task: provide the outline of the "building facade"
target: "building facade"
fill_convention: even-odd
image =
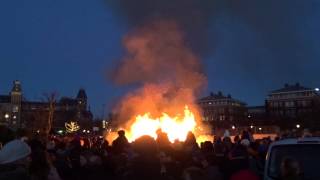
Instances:
[[[72,121],[77,122],[80,126],[87,127],[91,126],[93,117],[87,104],[87,97],[86,93],[84,89],[80,89],[76,97],[75,98],[63,97],[59,99],[55,99],[58,97],[54,97],[51,100],[47,99],[43,101],[30,101],[26,100],[23,96],[21,85],[20,81],[14,81],[12,91],[7,95],[0,95],[0,124],[11,127],[15,129],[20,128],[25,128],[31,131],[41,131],[47,126],[50,109],[53,111],[53,121],[52,128],[53,130],[64,129],[64,123]]]
[[[233,125],[237,125],[246,124],[247,122],[247,111],[246,104],[240,101],[233,98],[229,95],[226,96],[221,93],[223,92],[218,92],[217,94],[213,93],[210,93],[210,95],[206,97],[202,98],[198,101],[198,105],[201,107],[202,111],[202,115],[203,121],[212,124],[216,127],[228,127]]]
[[[301,126],[311,128],[320,128],[320,102],[319,89],[315,88],[316,89],[309,88],[302,86],[298,83],[297,83],[293,85],[286,84],[283,88],[276,90],[270,92],[266,100],[266,109],[267,117],[274,123],[279,124],[280,127],[285,128],[293,128],[297,126],[299,127]]]
[[[22,96],[21,85],[19,81],[14,81],[13,83],[13,87],[11,91],[8,95],[0,95],[0,124],[16,128],[19,127],[24,126],[23,122],[21,120],[21,110]]]

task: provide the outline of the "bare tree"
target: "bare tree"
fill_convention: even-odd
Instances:
[[[45,129],[46,136],[47,134],[48,136],[52,128],[53,123],[54,115],[56,109],[56,105],[58,94],[55,92],[51,92],[53,93],[44,93],[44,96],[45,100],[48,104],[48,110],[47,125]]]

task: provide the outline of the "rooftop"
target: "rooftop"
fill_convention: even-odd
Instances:
[[[288,92],[303,91],[308,91],[313,90],[313,89],[302,86],[298,83],[297,83],[293,85],[285,84],[285,86],[283,88],[272,91],[270,92],[273,93],[284,93]]]
[[[204,97],[198,100],[201,101],[208,101],[212,100],[210,101],[214,100],[212,101],[221,100],[228,100],[237,102],[241,104],[245,104],[244,105],[246,104],[236,99],[232,98],[232,96],[228,94],[227,96],[223,95],[223,93],[219,91],[217,94],[216,94],[212,92],[211,92],[209,96]]]

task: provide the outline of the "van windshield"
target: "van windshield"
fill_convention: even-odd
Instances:
[[[320,156],[320,144],[298,144],[296,145],[289,145],[277,146],[273,148],[272,149],[270,156],[270,160],[268,166],[268,176],[271,177],[280,177],[280,171],[281,163],[284,158],[289,157],[296,159],[299,162],[303,178],[303,179],[308,180],[319,180],[320,178],[319,168]]]

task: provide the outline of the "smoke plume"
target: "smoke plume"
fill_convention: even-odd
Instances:
[[[164,112],[171,114],[176,114],[183,111],[185,105],[189,105],[190,108],[196,111],[196,106],[193,107],[195,94],[199,93],[202,88],[206,86],[206,78],[203,73],[201,64],[199,59],[185,43],[184,34],[175,21],[156,21],[145,25],[132,31],[124,37],[123,43],[127,52],[113,73],[113,79],[116,84],[121,85],[135,84],[142,85],[138,89],[126,95],[123,99],[117,106],[115,110],[120,116],[118,119],[125,121],[131,119],[136,115],[148,112],[155,116],[160,115]]]
[[[175,21],[183,30],[186,35],[185,42],[193,49],[196,54],[202,55],[206,54],[210,49],[208,38],[208,26],[210,21],[213,16],[214,10],[214,0],[157,0],[153,1],[149,0],[105,0],[110,8],[111,6],[114,12],[128,22],[128,24],[134,27],[140,27],[146,23],[149,22],[157,21],[157,19],[165,19]]]

